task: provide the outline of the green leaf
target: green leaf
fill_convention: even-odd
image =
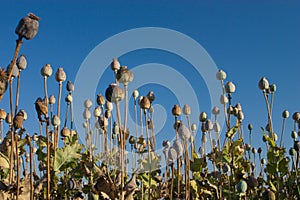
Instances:
[[[206,167],[206,163],[204,159],[205,158],[196,158],[195,157],[194,162],[190,161],[190,168],[192,172],[198,172],[202,170],[202,168]]]
[[[239,127],[237,126],[233,126],[226,134],[227,137],[229,138],[233,138],[235,134]]]
[[[74,145],[69,145],[63,148],[60,148],[56,150],[56,159],[54,163],[54,171],[56,172],[60,171],[63,167],[65,167],[69,164],[73,162],[76,162],[81,156],[80,152],[82,148],[82,145],[76,144],[72,144]]]

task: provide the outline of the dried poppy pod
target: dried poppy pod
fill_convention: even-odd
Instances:
[[[8,78],[4,68],[0,68],[0,100],[1,100],[7,88],[8,84],[7,85]]]
[[[229,101],[227,97],[225,97],[227,96],[222,94],[220,97],[220,103],[223,104],[223,105],[228,103]]]
[[[238,111],[242,111],[242,107],[240,103],[237,103],[235,107],[235,109],[236,107]]]
[[[187,104],[184,105],[182,111],[183,109],[183,114],[186,115],[190,115],[191,113],[191,109],[189,105]]]
[[[91,100],[90,99],[86,99],[84,102],[84,107],[88,109],[92,107],[93,104]]]
[[[213,124],[211,120],[209,119],[205,121],[205,128],[208,132],[209,131],[213,130]]]
[[[237,116],[237,118],[241,123],[244,119],[244,115],[242,111],[238,111]]]
[[[259,82],[258,85],[259,89],[261,90],[265,90],[269,89],[269,83],[267,79],[265,78],[267,77],[262,77]]]
[[[282,117],[286,119],[287,118],[289,117],[289,111],[288,110],[284,110],[282,113]]]
[[[24,116],[24,121],[26,121],[28,117],[27,113],[24,109],[20,109],[21,113],[22,111]]]
[[[173,148],[176,150],[177,154],[178,157],[182,155],[183,153],[183,147],[182,143],[178,140],[175,140],[173,144]]]
[[[218,133],[220,133],[221,129],[220,124],[216,121],[213,125],[213,130]]]
[[[191,136],[191,134],[188,128],[183,124],[182,123],[178,130],[178,134],[181,139],[185,141],[189,140]]]
[[[94,113],[94,117],[99,117],[101,114],[101,110],[99,106],[97,106],[94,110],[93,115]]]
[[[71,81],[67,81],[67,83],[66,88],[68,92],[73,92],[74,90],[74,85]]]
[[[52,68],[50,64],[46,64],[46,65],[42,67],[41,71],[41,75],[44,77],[50,77],[51,76],[53,72]]]
[[[39,97],[35,102],[35,107],[38,117],[39,120],[42,121],[42,115],[46,116],[48,113],[48,107],[45,101],[43,100],[41,100],[43,99]]]
[[[123,98],[124,100],[124,93],[123,89],[116,84],[115,83],[111,83],[113,84],[110,84],[108,88],[107,88],[105,92],[105,96],[107,100],[108,101],[113,103],[120,102]]]
[[[2,120],[6,120],[5,119],[7,115],[7,114],[4,109],[0,109],[0,118],[1,122]]]
[[[110,66],[112,67],[110,68],[114,71],[116,71],[120,69],[120,64],[117,58],[113,58],[113,60]]]
[[[132,94],[133,97],[136,101],[136,99],[139,95],[139,91],[136,89],[135,89]]]
[[[123,66],[117,71],[116,78],[118,81],[119,82],[125,85],[128,85],[128,83],[132,82],[134,77],[133,73],[126,67],[128,66]]]
[[[181,114],[181,109],[179,105],[177,104],[173,106],[172,110],[172,114],[176,117],[180,116]]]
[[[196,131],[197,130],[197,126],[194,122],[191,126],[191,131]]]
[[[23,55],[22,55],[17,59],[16,64],[19,70],[25,70],[27,66],[27,61],[25,56]]]
[[[136,141],[134,136],[130,136],[129,139],[129,143],[133,145]]]
[[[61,122],[59,117],[56,115],[53,116],[51,121],[53,126],[55,127],[59,126]]]
[[[12,124],[12,120],[11,117],[12,117],[11,113],[8,113],[5,119],[5,121],[6,123],[11,125]]]
[[[107,101],[106,100],[105,106],[106,104],[106,108],[108,111],[112,111],[113,109],[113,104],[111,102]]]
[[[59,67],[56,72],[55,77],[56,81],[62,83],[60,82],[64,82],[66,79],[66,74],[63,69],[62,67]]]
[[[164,148],[169,148],[170,146],[170,141],[168,140],[164,140],[162,144]]]
[[[97,100],[97,104],[100,106],[103,106],[105,103],[105,98],[100,94],[98,94],[97,97],[96,102]]]
[[[19,21],[18,25],[15,30],[15,32],[19,37],[19,39],[26,38],[24,39],[30,40],[34,38],[38,31],[39,23],[40,18],[33,14],[34,13],[29,13],[28,16],[24,17]]]
[[[13,120],[13,125],[15,129],[19,129],[22,128],[24,120],[24,115],[23,111],[20,110],[16,115]]]
[[[149,98],[147,96],[143,96],[140,102],[140,107],[145,110],[145,109],[149,109],[151,106],[151,104]]]
[[[205,112],[201,112],[199,118],[200,123],[201,122],[205,122],[207,119],[207,114]]]
[[[300,120],[300,113],[299,112],[295,112],[292,117],[295,122],[296,120],[296,122]]]
[[[73,100],[72,94],[70,93],[66,96],[65,100],[67,103],[71,103]]]
[[[234,82],[227,82],[225,86],[225,89],[226,93],[230,94],[235,92],[236,88],[234,84],[232,83]]]
[[[83,113],[83,118],[87,120],[91,118],[91,114],[88,108],[85,108],[84,112]]]
[[[105,117],[105,118],[109,119],[112,115],[111,111],[110,110],[106,110],[104,115]]]
[[[226,74],[223,70],[218,70],[217,74],[216,75],[217,80],[221,80],[219,81],[224,80],[225,80],[227,75]]]
[[[275,200],[276,199],[276,195],[275,194],[272,190],[268,189],[267,189],[263,192],[262,197],[263,195],[263,200]]]
[[[177,159],[177,152],[174,147],[170,147],[168,153],[168,157],[171,161],[172,162]]]
[[[49,104],[53,104],[51,105],[55,104],[56,100],[54,95],[50,95],[49,100]]]
[[[19,71],[20,71],[17,66],[16,63],[12,68],[12,77],[14,78],[18,76],[19,75]],[[7,67],[7,72],[9,69],[11,64],[10,63]]]
[[[220,114],[220,110],[219,107],[215,106],[214,106],[212,110],[212,114],[215,115],[216,115]]]
[[[60,133],[62,137],[70,137],[70,131],[67,127],[63,127]]]
[[[151,92],[148,92],[147,96],[149,99],[151,103],[155,100],[155,95],[153,91],[149,91]]]

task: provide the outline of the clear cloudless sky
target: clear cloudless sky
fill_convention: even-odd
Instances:
[[[288,109],[291,115],[296,111],[300,111],[299,77],[300,73],[300,1],[177,1],[179,0],[169,1],[164,0],[156,1],[83,1],[76,0],[70,1],[24,1],[0,1],[0,66],[5,68],[12,59],[17,37],[14,32],[16,26],[19,20],[29,12],[33,12],[41,18],[38,35],[31,41],[25,41],[20,53],[25,54],[28,60],[28,68],[21,74],[21,93],[20,106],[28,112],[29,119],[25,122],[28,132],[32,133],[38,131],[38,124],[34,107],[34,101],[39,96],[43,96],[42,79],[40,69],[47,63],[51,64],[55,72],[60,65],[66,70],[68,80],[74,81],[78,69],[83,61],[93,48],[106,39],[123,31],[141,27],[162,27],[172,29],[187,35],[203,46],[219,68],[227,72],[227,80],[233,81],[237,88],[233,98],[234,103],[241,102],[245,115],[244,128],[247,133],[246,125],[252,122],[254,129],[255,145],[260,146],[262,135],[259,127],[267,125],[267,113],[262,93],[258,88],[258,80],[265,75],[271,83],[276,83],[277,87],[275,98],[273,116],[275,130],[280,136],[282,119],[281,114],[284,109]],[[130,67],[151,62],[163,63],[179,69],[185,62],[172,55],[157,51],[149,51],[145,50],[130,53],[121,57],[119,62]],[[166,113],[171,116],[171,108],[177,101],[163,95],[162,88],[153,86],[159,103],[166,104]],[[203,95],[199,94],[206,105],[201,104],[201,111],[210,112],[209,96],[201,78],[197,81],[190,77],[191,83],[203,87]],[[287,146],[292,145],[290,135],[293,123],[290,116],[288,123],[284,141]],[[57,94],[58,85],[52,77],[49,81],[49,94]],[[8,92],[0,103],[0,107],[8,110]],[[173,134],[171,128],[173,124],[168,122],[166,131],[172,132],[160,134],[160,138],[164,140],[162,134]],[[99,84],[99,92],[103,93],[110,82],[105,82],[104,86]],[[109,79],[113,81],[111,71]],[[197,122],[198,118],[191,121]]]

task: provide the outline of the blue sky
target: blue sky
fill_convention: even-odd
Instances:
[[[33,103],[38,96],[43,96],[42,81],[40,70],[46,63],[50,63],[56,72],[57,67],[61,66],[66,70],[68,80],[75,81],[76,74],[81,64],[89,53],[100,43],[111,36],[130,29],[145,27],[161,27],[171,29],[185,34],[201,44],[219,68],[227,72],[228,80],[233,81],[237,88],[233,98],[234,103],[241,102],[245,115],[245,124],[254,123],[254,135],[257,140],[257,146],[261,145],[261,136],[260,126],[265,126],[267,122],[267,115],[263,97],[258,88],[257,84],[261,76],[266,76],[271,83],[276,83],[278,89],[276,93],[273,117],[275,124],[275,131],[280,135],[282,122],[281,114],[284,109],[288,109],[292,113],[300,110],[299,80],[300,68],[300,11],[300,1],[171,1],[153,1],[149,2],[137,1],[126,2],[122,1],[109,2],[97,1],[34,1],[1,1],[0,6],[1,27],[0,32],[0,67],[6,67],[12,58],[17,37],[14,32],[19,19],[31,11],[41,18],[39,33],[32,41],[25,41],[20,53],[25,54],[28,60],[28,67],[22,74],[22,80],[20,106],[28,112],[27,130],[31,133],[38,130],[38,126]],[[199,91],[195,91],[201,101],[201,110],[209,113],[211,107],[207,89],[201,77],[193,78],[193,72],[188,63],[175,55],[157,50],[146,50],[134,51],[120,57],[120,62],[128,67],[140,65],[147,63],[162,63],[173,67],[179,71],[186,65],[184,74]],[[172,106],[177,102],[172,93],[156,84],[149,87],[141,87],[141,93],[145,96],[150,87],[157,95],[157,102],[165,106],[166,112],[170,116]],[[113,81],[111,72],[107,70],[108,75],[99,82],[98,93],[103,93],[109,83]],[[291,145],[290,134],[292,127],[292,121],[290,117],[286,131],[285,144]],[[53,77],[49,81],[49,93],[57,95],[57,84]],[[163,132],[172,132],[172,119],[168,119],[167,124]],[[0,107],[8,109],[8,95],[0,102]],[[100,62],[99,67],[104,67]],[[191,121],[197,122],[198,118]]]

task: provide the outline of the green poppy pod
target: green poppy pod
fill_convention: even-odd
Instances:
[[[136,141],[134,136],[130,136],[129,138],[129,142],[130,144],[134,144],[135,142]]]
[[[299,112],[295,112],[292,117],[295,122],[296,120],[296,122],[300,120],[300,113]]]
[[[151,107],[151,103],[148,97],[146,96],[142,97],[142,98],[140,102],[140,107],[143,109],[149,109]]]
[[[59,126],[61,122],[59,117],[56,115],[55,114],[52,118],[52,124],[54,127]]]
[[[74,90],[74,85],[71,81],[67,81],[67,83],[66,88],[68,92],[73,92]]]
[[[245,193],[247,189],[247,184],[244,180],[240,180],[240,181],[237,185],[237,189],[238,193]]]
[[[133,98],[136,99],[139,95],[139,91],[136,89],[135,89],[132,94]]]
[[[284,110],[282,113],[282,117],[286,119],[287,118],[289,117],[289,111],[288,110]]]
[[[201,122],[205,122],[207,120],[207,116],[206,112],[201,112],[199,118],[200,123]]]
[[[191,130],[194,131],[198,130],[197,129],[197,126],[194,122],[191,126]]]

